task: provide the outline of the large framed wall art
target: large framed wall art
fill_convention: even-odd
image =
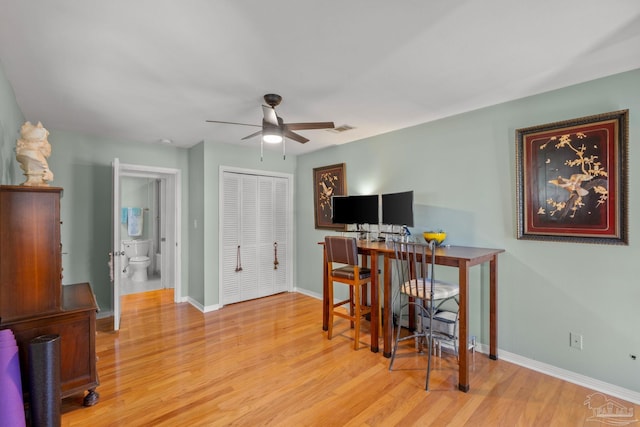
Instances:
[[[516,130],[518,239],[628,245],[628,109],[602,114],[525,128]]]
[[[316,229],[346,230],[346,225],[340,224],[333,224],[332,219],[332,197],[346,195],[346,165],[343,163],[333,165],[315,168],[313,170],[314,200],[315,224]]]

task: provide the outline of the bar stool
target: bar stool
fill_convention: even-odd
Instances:
[[[359,267],[356,239],[351,237],[333,236],[325,236],[325,248],[327,256],[328,288],[328,300],[331,305],[328,321],[328,339],[332,339],[334,316],[342,317],[351,321],[351,326],[355,328],[354,337],[354,349],[358,351],[359,345],[360,323],[361,318],[371,313],[371,308],[363,304],[362,300],[363,288],[372,281],[370,268]],[[334,283],[341,283],[349,286],[349,298],[338,302],[334,302]],[[336,309],[348,304],[348,313]],[[343,266],[337,267],[333,264],[340,264]]]

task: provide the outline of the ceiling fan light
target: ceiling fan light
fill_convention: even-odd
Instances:
[[[280,143],[284,140],[283,139],[282,135],[276,130],[271,130],[267,131],[263,131],[263,141],[267,143]]]

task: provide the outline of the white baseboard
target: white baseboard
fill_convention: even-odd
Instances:
[[[640,393],[635,391],[589,377],[544,363],[502,350],[498,350],[498,358],[500,359],[556,378],[601,392],[611,396],[619,398],[635,404],[640,404]],[[489,350],[487,345],[479,344],[475,350],[488,355]]]
[[[205,313],[215,311],[220,309],[220,305],[219,304],[215,304],[210,306],[205,306],[190,297],[187,297],[187,302],[203,313]]]
[[[293,292],[295,292],[314,298],[320,300],[322,300],[322,294],[321,294],[304,289],[300,288],[294,287]]]

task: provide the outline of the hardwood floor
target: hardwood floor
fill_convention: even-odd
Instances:
[[[388,370],[388,359],[369,351],[365,332],[360,350],[354,351],[348,321],[341,319],[336,322],[333,339],[329,341],[321,328],[321,301],[297,293],[287,293],[225,307],[218,311],[203,314],[187,303],[174,304],[171,289],[124,296],[121,330],[116,334],[101,320],[98,325],[97,344],[100,403],[88,408],[81,407],[82,395],[63,400],[62,426],[207,426],[237,425],[244,426],[387,426],[399,424],[425,426],[596,426],[602,424],[588,420],[594,413],[584,403],[591,390],[502,361],[491,361],[485,354],[472,355],[471,388],[469,393],[458,392],[456,358],[448,354],[435,359],[429,392],[424,391],[426,358],[416,354],[411,343],[403,348],[403,355],[397,359],[393,373]],[[618,403],[638,411],[638,406],[616,399]]]

